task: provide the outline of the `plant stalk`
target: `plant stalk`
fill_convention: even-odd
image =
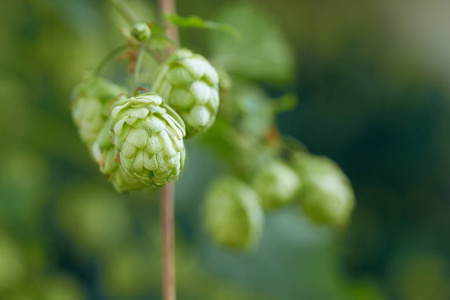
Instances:
[[[141,69],[143,62],[143,57],[145,49],[143,45],[142,45],[139,47],[138,54],[135,66],[134,75],[134,89],[138,88],[140,83],[139,80]]]
[[[174,249],[174,183],[170,182],[162,189],[162,221],[164,253],[163,270],[163,300],[176,300],[175,264]],[[158,0],[159,8],[161,14],[167,13],[172,14],[176,14],[176,0]],[[166,22],[167,36],[174,41],[179,44],[179,37],[178,28]],[[172,54],[175,50],[175,47],[171,46],[168,51],[168,55]]]
[[[161,13],[174,14],[176,13],[176,0],[158,0],[159,6]],[[175,26],[166,21],[165,22],[167,36],[171,39],[176,43],[179,44],[179,35],[178,28]],[[169,50],[169,54],[171,54],[176,49],[174,47],[170,47]]]
[[[163,300],[176,300],[176,288],[175,261],[174,252],[175,248],[174,239],[174,182],[169,182],[162,190],[161,216],[162,220],[163,240]]]
[[[138,18],[131,8],[128,5],[124,0],[110,0],[111,3],[115,6],[118,11],[129,24],[132,25],[138,22]]]
[[[128,46],[126,45],[120,45],[115,48],[104,57],[96,68],[94,72],[94,74],[97,78],[99,76],[103,68],[109,61],[115,57],[120,53],[125,50]]]

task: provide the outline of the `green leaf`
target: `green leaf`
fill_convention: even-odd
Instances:
[[[241,38],[240,31],[234,27],[227,24],[218,23],[210,21],[203,20],[203,19],[197,16],[182,17],[176,14],[164,14],[164,19],[176,26],[181,27],[201,28],[221,31],[225,32],[231,35],[235,38]]]
[[[212,36],[210,47],[213,60],[222,68],[231,74],[242,76],[248,79],[274,83],[284,83],[292,80],[295,69],[296,63],[294,51],[285,38],[282,30],[273,19],[272,16],[265,13],[258,7],[247,4],[236,4],[236,5],[225,7],[221,10],[217,19],[220,22],[226,23],[236,27],[242,34],[242,39],[236,41],[223,34],[219,34]]]

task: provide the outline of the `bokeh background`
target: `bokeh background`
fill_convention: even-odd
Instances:
[[[188,141],[188,163],[178,183],[176,200],[178,289],[179,299],[245,300],[260,299],[299,300],[450,299],[449,252],[450,220],[449,216],[450,126],[450,2],[446,0],[380,0],[348,0],[342,1],[282,0],[274,1],[178,0],[178,11],[182,16],[194,15],[235,25],[244,35],[238,47],[223,33],[192,29],[181,29],[182,44],[224,65],[232,75],[254,82],[274,99],[289,91],[297,96],[298,104],[294,110],[280,114],[277,120],[281,132],[299,138],[312,153],[326,155],[337,161],[349,177],[355,190],[357,205],[348,231],[341,232],[311,224],[295,206],[268,215],[263,238],[258,248],[249,253],[230,252],[217,247],[203,231],[200,210],[206,185],[228,169],[217,153],[200,139]],[[93,68],[108,50],[123,41],[117,27],[124,22],[106,0],[2,0],[0,8],[0,298],[11,300],[102,300],[117,299],[136,300],[161,299],[160,233],[158,193],[136,192],[126,195],[119,195],[99,172],[79,138],[70,117],[69,102],[73,87]],[[145,20],[155,20],[155,3],[149,0],[128,0]],[[124,83],[126,62],[117,62],[106,69],[105,77]]]

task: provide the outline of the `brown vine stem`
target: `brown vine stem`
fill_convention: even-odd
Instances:
[[[163,300],[176,300],[175,268],[175,264],[174,251],[175,247],[174,242],[174,186],[173,182],[169,182],[162,190],[161,216],[162,220],[163,240]]]
[[[160,10],[162,13],[175,14],[176,12],[176,0],[158,0]],[[166,22],[166,24],[167,36],[174,41],[179,44],[179,35],[178,28]],[[169,52],[170,53],[172,53],[175,49],[174,47],[170,47]]]
[[[175,259],[174,252],[175,248],[174,241],[174,200],[175,196],[174,189],[174,183],[170,182],[162,189],[162,202],[161,206],[162,214],[163,246],[163,300],[176,300],[176,290]],[[167,13],[172,14],[176,13],[176,5],[175,0],[158,0],[159,8],[162,14]],[[167,36],[177,43],[179,43],[179,37],[178,28],[166,22]],[[175,47],[170,47],[168,51],[169,55],[175,51]]]

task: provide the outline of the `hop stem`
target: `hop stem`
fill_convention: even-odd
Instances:
[[[110,0],[110,1],[129,24],[132,25],[138,22],[138,18],[131,8],[128,5],[124,0]]]
[[[162,190],[162,196],[161,211],[162,219],[163,241],[163,249],[164,254],[163,261],[163,273],[164,283],[163,290],[164,300],[175,300],[176,298],[175,268],[174,249],[174,187],[173,182],[169,182]]]
[[[162,13],[175,14],[176,12],[176,0],[158,0],[160,11]],[[166,28],[167,36],[173,41],[178,44],[179,44],[179,35],[178,28],[175,26],[166,21],[165,24],[166,24]],[[169,54],[173,53],[175,50],[174,46],[169,49]]]
[[[126,45],[120,45],[109,52],[101,61],[97,67],[94,72],[94,74],[97,78],[99,76],[103,68],[109,61],[115,57],[120,53],[125,50],[128,46]]]
[[[143,61],[143,57],[145,50],[145,48],[142,44],[139,48],[138,54],[135,67],[134,74],[134,88],[138,88],[139,86],[139,78],[142,65]]]
[[[174,251],[174,217],[173,213],[174,207],[174,185],[172,181],[164,187],[162,191],[162,210],[164,257],[163,269],[164,283],[163,292],[164,300],[176,300],[175,266]],[[175,0],[158,0],[159,8],[161,14],[166,13],[172,14],[176,13],[176,7]],[[179,37],[178,28],[169,24],[166,22],[167,36],[178,44],[179,42]],[[175,51],[175,47],[170,47],[168,51],[169,56]]]

